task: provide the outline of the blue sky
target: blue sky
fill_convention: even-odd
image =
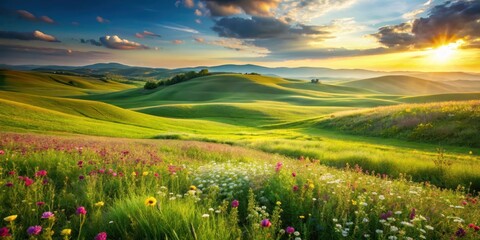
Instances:
[[[11,64],[42,64],[83,65],[98,62],[119,62],[127,64],[170,68],[199,65],[211,65],[231,63],[255,63],[270,66],[326,65],[331,67],[354,66],[355,62],[366,62],[357,58],[369,58],[371,63],[396,53],[400,57],[413,57],[438,45],[461,44],[466,49],[475,49],[462,57],[475,55],[472,51],[477,51],[479,35],[472,30],[478,30],[480,14],[475,12],[480,6],[479,1],[410,0],[406,1],[380,0],[212,0],[121,1],[105,0],[100,1],[24,0],[10,0],[0,2],[0,51],[4,53],[0,59],[0,63]],[[457,26],[460,21],[465,28],[451,34],[439,43],[440,33]],[[438,21],[443,16],[462,15],[450,22]],[[422,28],[439,30],[427,36]],[[475,63],[473,67],[478,66],[478,58],[472,58]],[[386,65],[380,68],[393,68]],[[372,68],[367,65],[358,67]]]

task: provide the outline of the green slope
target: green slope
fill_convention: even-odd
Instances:
[[[443,93],[462,92],[454,86],[444,83],[427,80],[408,76],[396,75],[391,76],[385,76],[360,80],[351,81],[339,84],[341,86],[351,87],[358,88],[366,89],[380,93],[400,95],[405,95],[410,96],[415,95],[436,94]]]
[[[474,147],[480,147],[480,138],[477,136],[480,131],[480,101],[465,101],[461,102],[449,102],[418,104],[408,104],[386,107],[380,107],[366,110],[358,111],[352,114],[338,116],[319,121],[316,125],[318,127],[338,130],[360,135],[377,136],[404,139],[413,141]]]
[[[36,94],[46,96],[65,96],[82,95],[94,93],[103,93],[134,88],[135,86],[112,81],[104,81],[94,78],[82,77],[66,75],[35,72],[28,72],[5,70],[0,70],[0,90]]]
[[[174,132],[191,133],[212,133],[212,129],[219,133],[229,132],[238,129],[230,125],[199,120],[187,120],[163,118],[124,109],[104,103],[100,102],[52,97],[45,97],[34,95],[19,93],[0,91],[0,99],[2,102],[0,109],[3,115],[7,116],[11,115],[23,119],[19,124],[12,124],[11,119],[5,119],[1,125],[5,127],[12,127],[50,131],[53,130],[58,131],[80,128],[72,132],[80,133],[84,127],[95,129],[98,133],[92,135],[107,135],[111,136],[108,124],[121,125],[126,129],[135,128],[142,128],[134,136],[150,137],[160,133]],[[106,125],[101,128],[92,127],[92,123],[98,124],[100,122]],[[47,114],[51,114],[52,123],[45,124],[44,120],[49,119]],[[118,133],[118,136],[130,136],[128,131],[124,133]],[[55,122],[62,122],[62,126],[54,128]],[[11,106],[19,106],[17,111],[12,110]],[[87,130],[84,134],[91,134]],[[63,126],[66,123],[71,126]],[[37,118],[41,119],[37,122]]]
[[[80,97],[78,98],[102,101],[126,108],[132,108],[153,107],[165,104],[184,103],[251,103],[259,101],[273,101],[303,106],[347,106],[352,103],[357,107],[361,106],[363,107],[398,104],[393,97],[379,94],[374,94],[370,91],[347,87],[322,84],[312,84],[308,82],[300,82],[297,80],[288,80],[280,78],[250,75],[230,74],[221,74],[199,78],[178,84],[149,91],[141,89],[129,90],[113,93]]]
[[[433,102],[454,101],[459,101],[476,100],[480,100],[480,93],[450,93],[452,94],[448,94],[426,95],[422,96],[402,97],[397,100],[403,102],[408,103],[426,103]]]

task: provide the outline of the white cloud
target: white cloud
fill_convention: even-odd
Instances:
[[[102,37],[101,36],[100,41],[105,47],[113,49],[125,50],[144,49],[149,49],[149,47],[126,39],[122,39],[116,35],[113,36],[108,36]]]

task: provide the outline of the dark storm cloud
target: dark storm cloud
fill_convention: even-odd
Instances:
[[[321,26],[291,25],[275,18],[267,17],[256,17],[248,18],[233,17],[231,18],[223,18],[215,22],[215,25],[211,28],[221,37],[245,39],[267,39],[271,38],[290,39],[294,39],[310,35],[328,35],[328,32],[323,30]]]
[[[9,39],[23,40],[25,41],[36,40],[50,42],[61,42],[58,40],[53,36],[41,32],[37,30],[36,31],[30,32],[25,32],[5,31],[0,31],[0,38]]]
[[[411,23],[403,23],[398,25],[382,27],[377,33],[372,35],[378,39],[378,41],[388,47],[394,47],[405,48],[409,47],[418,48],[422,48],[454,42],[460,39],[464,40],[466,44],[480,37],[480,1],[475,0],[473,1],[449,1],[443,4],[433,7],[430,11],[428,17],[416,19]]]
[[[90,44],[96,46],[102,46],[102,43],[94,39],[80,39],[80,42],[86,44]]]

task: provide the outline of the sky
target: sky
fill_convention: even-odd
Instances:
[[[480,72],[480,0],[251,0],[139,0],[135,1],[113,0],[2,0],[0,4],[0,63],[15,65],[71,65],[78,66],[102,62],[116,62],[129,65],[168,68],[230,64],[256,64],[269,67],[297,67],[301,66],[392,71],[455,71]]]

